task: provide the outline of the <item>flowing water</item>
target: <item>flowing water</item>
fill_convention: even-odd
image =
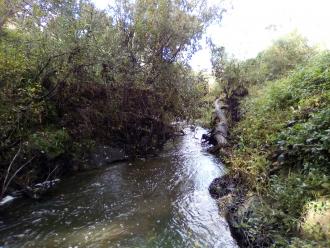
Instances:
[[[121,163],[97,170],[82,173],[64,180],[52,194],[38,202],[26,201],[15,203],[0,216],[0,247],[172,247],[217,247],[226,248],[237,247],[231,235],[227,224],[223,218],[219,216],[215,200],[210,197],[208,191],[208,186],[214,178],[223,174],[225,169],[218,159],[206,152],[202,147],[200,142],[201,134],[206,131],[198,127],[195,132],[186,129],[186,135],[179,138],[174,142],[169,142],[159,156],[145,160]]]

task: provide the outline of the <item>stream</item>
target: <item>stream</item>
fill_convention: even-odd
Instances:
[[[237,247],[236,243],[231,236],[228,224],[218,213],[218,207],[215,200],[211,198],[208,192],[208,187],[214,178],[223,175],[225,170],[219,159],[208,153],[201,145],[201,135],[207,131],[197,126],[195,132],[185,128],[186,135],[169,142],[157,157],[136,160],[131,162],[122,162],[95,170],[81,173],[66,179],[46,197],[39,201],[23,200],[16,202],[0,214],[0,247],[94,247],[188,247],[213,247],[230,248]]]

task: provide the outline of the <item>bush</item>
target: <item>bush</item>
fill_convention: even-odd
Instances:
[[[69,146],[70,137],[65,129],[60,129],[58,130],[52,130],[40,131],[33,134],[32,134],[30,138],[31,148],[46,155],[48,158],[53,159],[59,156],[68,152]]]

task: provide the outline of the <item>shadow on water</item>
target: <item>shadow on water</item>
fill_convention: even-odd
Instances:
[[[218,214],[218,209],[215,201],[209,196],[208,187],[212,180],[224,173],[224,168],[218,159],[209,154],[201,147],[200,139],[205,130],[199,128],[194,132],[186,130],[187,134],[173,143],[169,142],[160,155],[154,158],[126,163],[120,163],[106,168],[77,175],[62,182],[55,193],[49,198],[39,202],[23,202],[7,211],[0,219],[0,246],[11,247],[138,247],[237,247],[235,242],[232,238],[227,223]]]

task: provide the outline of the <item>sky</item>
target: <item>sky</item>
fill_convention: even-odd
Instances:
[[[228,54],[238,59],[242,60],[254,57],[261,51],[270,46],[273,41],[282,36],[295,30],[299,32],[309,40],[311,45],[318,45],[324,48],[330,49],[330,0],[222,0],[208,0],[212,3],[220,3],[224,1],[227,11],[224,15],[221,23],[211,25],[208,29],[205,36],[202,41],[202,49],[194,55],[190,63],[194,70],[205,70],[209,71],[211,69],[210,58],[210,53],[205,43],[206,36],[211,38],[218,46],[224,46]],[[104,8],[113,0],[92,0],[98,8]]]

